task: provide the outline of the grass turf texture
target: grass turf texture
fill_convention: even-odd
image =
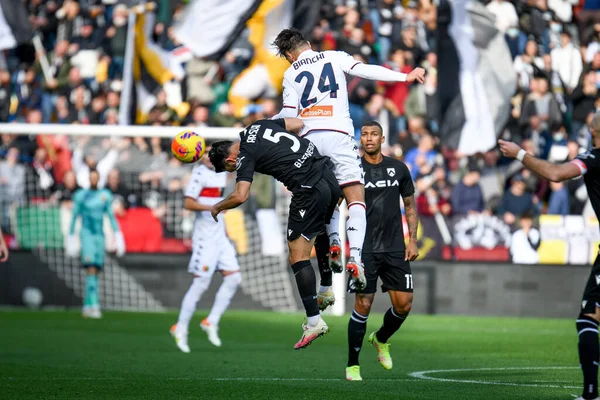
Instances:
[[[77,312],[0,311],[0,399],[100,399],[123,398],[156,399],[378,399],[573,399],[572,394],[580,394],[581,380],[576,351],[576,333],[573,320],[525,319],[434,316],[411,316],[391,341],[394,369],[386,371],[376,362],[376,352],[365,339],[361,359],[362,382],[345,382],[347,317],[326,317],[331,332],[304,350],[295,351],[292,346],[300,337],[302,316],[262,312],[227,312],[222,320],[220,332],[224,347],[213,347],[198,326],[198,316],[190,326],[190,354],[180,353],[167,331],[176,318],[176,313],[153,314],[106,312],[103,320],[83,320]],[[496,369],[431,373],[426,376],[445,379],[470,381],[470,383],[418,379],[409,374],[416,371],[451,369],[482,369]],[[382,314],[369,317],[367,335],[381,325]],[[544,369],[499,369],[539,367]]]

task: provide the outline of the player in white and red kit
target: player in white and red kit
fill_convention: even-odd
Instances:
[[[417,68],[408,74],[399,73],[377,65],[367,65],[357,61],[347,53],[339,51],[313,51],[309,43],[297,29],[285,29],[279,33],[274,42],[281,56],[286,58],[292,64],[284,74],[283,89],[283,108],[280,113],[272,118],[296,117],[301,119],[305,126],[301,134],[314,143],[321,154],[330,157],[334,164],[334,171],[348,205],[347,235],[350,246],[350,255],[345,269],[350,273],[356,288],[361,289],[367,286],[361,259],[361,254],[366,228],[366,211],[364,191],[364,177],[357,145],[353,139],[354,129],[349,113],[348,94],[345,73],[371,80],[394,82],[423,82],[425,70]],[[336,210],[327,231],[330,246],[327,250],[330,254],[331,268],[336,272],[341,272],[339,234],[339,211]],[[320,298],[332,297],[326,302],[333,304],[333,292],[327,287],[320,287]],[[317,253],[324,251],[317,245]]]
[[[220,271],[223,276],[223,281],[215,297],[215,301],[208,317],[202,320],[200,327],[207,333],[209,341],[216,346],[221,346],[221,341],[218,335],[218,326],[221,317],[229,305],[241,282],[240,269],[234,247],[226,235],[225,225],[223,220],[216,222],[212,217],[210,211],[213,205],[223,200],[223,191],[226,185],[227,173],[218,173],[214,171],[206,154],[194,169],[185,193],[185,199],[184,208],[196,212],[192,242],[193,250],[189,265],[188,270],[194,277],[191,285],[183,299],[179,316],[177,323],[171,327],[170,331],[179,349],[186,353],[190,352],[188,344],[188,326],[201,296],[209,286],[210,282],[215,271]]]

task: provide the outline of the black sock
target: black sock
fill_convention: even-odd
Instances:
[[[326,234],[322,234],[317,237],[315,243],[315,248],[319,271],[320,273],[320,286],[332,286],[332,277],[333,273],[329,265],[329,240]]]
[[[399,315],[394,312],[393,307],[389,308],[384,316],[383,324],[376,334],[377,340],[381,343],[386,343],[389,339],[401,326],[405,320],[408,314],[403,315]]]
[[[361,349],[367,326],[367,320],[368,316],[361,315],[354,309],[348,324],[348,347],[349,353],[347,366],[359,365],[359,354]]]
[[[294,273],[299,293],[308,317],[320,315],[317,299],[316,280],[315,273],[310,260],[302,260],[292,265],[292,269]]]
[[[598,371],[600,346],[598,340],[598,322],[591,317],[580,314],[576,323],[579,339],[578,348],[581,367],[583,372],[584,382],[583,399],[595,399],[598,395]]]

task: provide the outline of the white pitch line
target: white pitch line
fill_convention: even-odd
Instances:
[[[300,381],[313,382],[317,381],[330,382],[344,382],[345,378],[281,378],[259,377],[234,377],[212,378],[183,378],[170,377],[166,378],[146,377],[134,377],[130,378],[116,377],[46,377],[42,378],[26,377],[0,377],[0,380],[9,381],[13,380],[32,381],[61,381],[65,380],[74,381],[127,381],[135,379],[153,379],[171,381],[254,381],[258,382],[263,381],[274,381],[289,382]],[[415,382],[417,379],[408,379],[404,378],[394,379],[386,379],[374,378],[367,381],[392,382]]]
[[[579,386],[571,386],[551,384],[535,384],[508,382],[490,381],[481,380],[443,378],[428,376],[429,374],[459,372],[474,372],[497,371],[510,371],[515,370],[519,371],[526,370],[558,370],[579,369],[579,367],[560,367],[509,367],[487,368],[455,369],[420,371],[412,372],[408,374],[409,376],[417,379],[439,381],[439,382],[464,383],[486,385],[512,386],[523,387],[535,387],[554,388],[577,389],[582,388]]]

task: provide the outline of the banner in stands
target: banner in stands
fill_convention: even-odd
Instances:
[[[517,225],[509,225],[496,216],[480,214],[468,216],[455,216],[445,220],[452,235],[452,244],[445,244],[438,225],[433,217],[421,217],[418,237],[419,241],[420,259],[439,260],[472,261],[511,262],[510,247],[516,232],[521,228]],[[600,235],[598,220],[594,218],[587,219],[580,215],[566,216],[544,215],[539,218],[538,226],[531,229],[538,231],[540,240],[536,247],[539,264],[564,264],[577,265],[593,263],[599,251]],[[408,235],[406,225],[404,234]]]

